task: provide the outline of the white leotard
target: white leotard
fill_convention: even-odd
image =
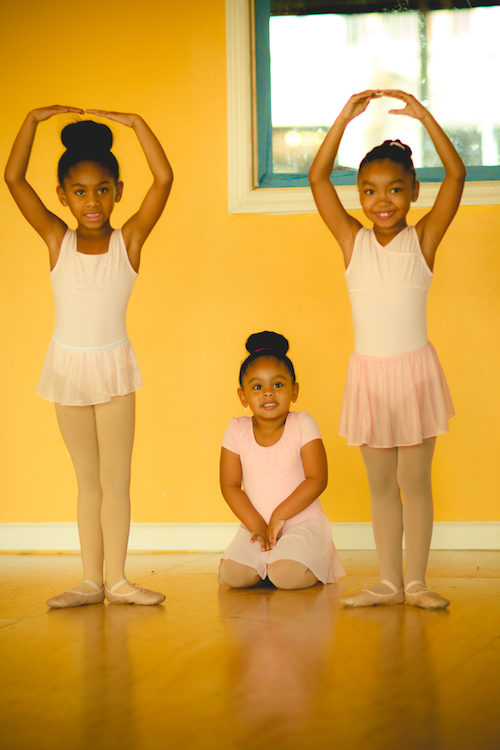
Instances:
[[[433,276],[422,254],[415,226],[404,228],[386,247],[379,244],[373,229],[361,228],[356,236],[351,260],[345,274],[351,305],[356,353],[367,356],[382,357],[393,356],[419,349],[428,343],[426,320],[426,311],[428,292]]]

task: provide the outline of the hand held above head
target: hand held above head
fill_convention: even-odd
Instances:
[[[382,97],[384,93],[380,90],[367,90],[358,94],[354,94],[348,101],[340,113],[338,117],[339,120],[343,119],[347,121],[350,121],[364,112],[367,108],[371,100]]]
[[[170,192],[173,180],[173,174],[170,164],[158,139],[141,116],[133,113],[126,113],[90,108],[85,110],[87,114],[108,119],[133,129],[142,148],[152,174],[153,182],[145,196],[139,210],[129,218],[122,227],[122,232],[132,266],[137,272],[139,268],[141,247],[162,214]]]
[[[339,244],[343,254],[346,267],[349,265],[354,239],[361,225],[359,221],[347,213],[330,179],[341,141],[345,131],[350,122],[365,111],[372,100],[383,96],[383,90],[367,90],[350,97],[330,129],[317,153],[308,175],[309,181],[315,202],[321,217],[336,239]]]
[[[84,114],[84,109],[60,105],[52,105],[31,110],[26,117],[15,139],[5,170],[5,180],[16,203],[26,219],[40,235],[48,245],[52,268],[57,259],[61,240],[66,230],[66,224],[46,208],[35,191],[26,179],[26,174],[38,124],[58,114],[65,114],[69,113]]]
[[[47,209],[25,177],[38,124],[58,114],[95,115],[107,118],[133,128],[144,153],[153,177],[153,181],[138,210],[122,227],[122,233],[132,267],[138,272],[142,245],[161,215],[169,195],[173,179],[172,169],[160,143],[145,121],[139,115],[57,105],[32,109],[27,115],[15,140],[5,170],[5,179],[18,206],[25,217],[46,243],[49,249],[51,268],[53,268],[58,258],[61,242],[67,228],[66,223]],[[60,161],[65,158],[65,165],[71,157],[79,155],[76,149],[67,149]],[[91,120],[82,117],[83,122],[70,123],[67,127],[86,127]],[[115,178],[121,195],[121,184],[118,179],[118,170],[110,169]],[[109,171],[110,167],[107,161],[103,166]],[[109,130],[104,124],[92,123]],[[111,157],[117,165],[115,157],[110,150]],[[97,227],[95,222],[90,229]],[[110,130],[110,139],[112,144],[112,135]]]
[[[74,113],[84,115],[85,110],[78,108],[68,106],[56,105],[50,105],[52,106],[38,108],[31,111],[30,113],[36,123],[42,122],[57,114]]]
[[[382,95],[391,98],[395,98],[404,102],[406,106],[401,109],[393,109],[389,110],[389,114],[404,115],[411,117],[415,119],[422,120],[425,116],[430,114],[420,102],[413,96],[400,90],[384,90]]]
[[[125,113],[95,109],[86,109],[85,113],[112,120],[119,123],[129,127],[133,127],[134,123],[139,117],[137,114]]]

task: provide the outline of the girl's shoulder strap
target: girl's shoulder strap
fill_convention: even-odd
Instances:
[[[374,236],[374,232],[373,228],[367,228],[361,225],[355,236],[352,250],[348,265],[347,265],[344,276],[348,276],[350,270],[353,266],[353,260],[355,256],[359,255],[360,250],[359,249],[365,240],[372,241]]]
[[[407,232],[410,238],[411,238],[411,242],[416,244],[417,245],[420,252],[421,252],[421,246],[419,234],[416,225],[409,225],[407,228]]]
[[[423,250],[417,226],[412,225],[407,228],[408,232],[409,244],[412,251],[420,256],[422,264],[430,278],[434,276],[433,267],[429,263],[428,259],[425,255]]]
[[[372,227],[368,228],[368,227],[361,226],[356,234],[354,241],[354,245],[360,244],[365,237],[372,238],[374,237],[374,228]]]
[[[108,251],[116,256],[120,258],[120,262],[124,262],[134,277],[134,278],[138,276],[138,272],[132,265],[128,251],[125,242],[121,228],[115,228],[112,232],[109,238],[108,245]]]
[[[114,246],[118,246],[126,251],[126,247],[123,236],[121,228],[116,228],[112,230],[109,239],[109,247]]]
[[[401,238],[402,243],[406,245],[410,249],[415,252],[422,254],[419,234],[415,225],[408,225],[405,229],[400,232],[397,236]]]
[[[68,227],[66,227],[55,262],[51,269],[51,273],[53,273],[60,268],[66,257],[70,254],[76,253],[77,247],[77,236],[76,231]]]
[[[121,228],[113,229],[113,230],[109,238],[108,245],[108,250],[111,251],[115,249],[122,253],[124,252],[128,255]]]
[[[60,253],[77,252],[77,234],[76,230],[67,227],[66,231],[62,239]]]

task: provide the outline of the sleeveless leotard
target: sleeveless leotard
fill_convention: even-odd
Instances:
[[[373,229],[361,228],[356,236],[351,260],[345,274],[352,310],[355,350],[350,359],[339,432],[346,437],[350,445],[368,445],[382,448],[419,444],[424,439],[448,431],[448,419],[454,412],[446,380],[433,346],[428,342],[426,320],[427,295],[433,276],[422,253],[415,226],[404,228],[386,247],[379,243]]]
[[[141,388],[142,382],[135,354],[127,334],[126,323],[127,306],[137,275],[130,263],[121,230],[114,230],[109,239],[108,251],[104,254],[90,255],[78,252],[76,231],[68,229],[62,241],[59,257],[51,275],[55,306],[55,325],[52,339],[45,360],[36,393],[44,398],[57,403],[80,406],[108,402],[113,396],[124,395]]]
[[[366,356],[392,356],[405,353],[427,345],[426,311],[428,292],[433,276],[422,254],[415,226],[404,228],[387,246],[380,245],[373,230],[361,228],[356,237],[352,258],[345,275],[351,304],[356,352]]]

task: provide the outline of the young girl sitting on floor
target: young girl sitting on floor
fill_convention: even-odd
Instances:
[[[237,535],[222,557],[218,580],[233,588],[246,588],[255,586],[267,577],[279,589],[303,589],[314,585],[319,581],[329,583],[345,573],[332,539],[331,526],[323,511],[319,498],[327,484],[327,459],[319,430],[313,418],[307,412],[289,412],[290,402],[296,403],[299,389],[292,363],[287,356],[288,341],[281,335],[268,331],[251,335],[246,344],[249,355],[241,367],[238,394],[243,406],[250,407],[253,417],[244,416],[232,419],[223,438],[220,467],[221,488],[224,498],[241,522]]]

